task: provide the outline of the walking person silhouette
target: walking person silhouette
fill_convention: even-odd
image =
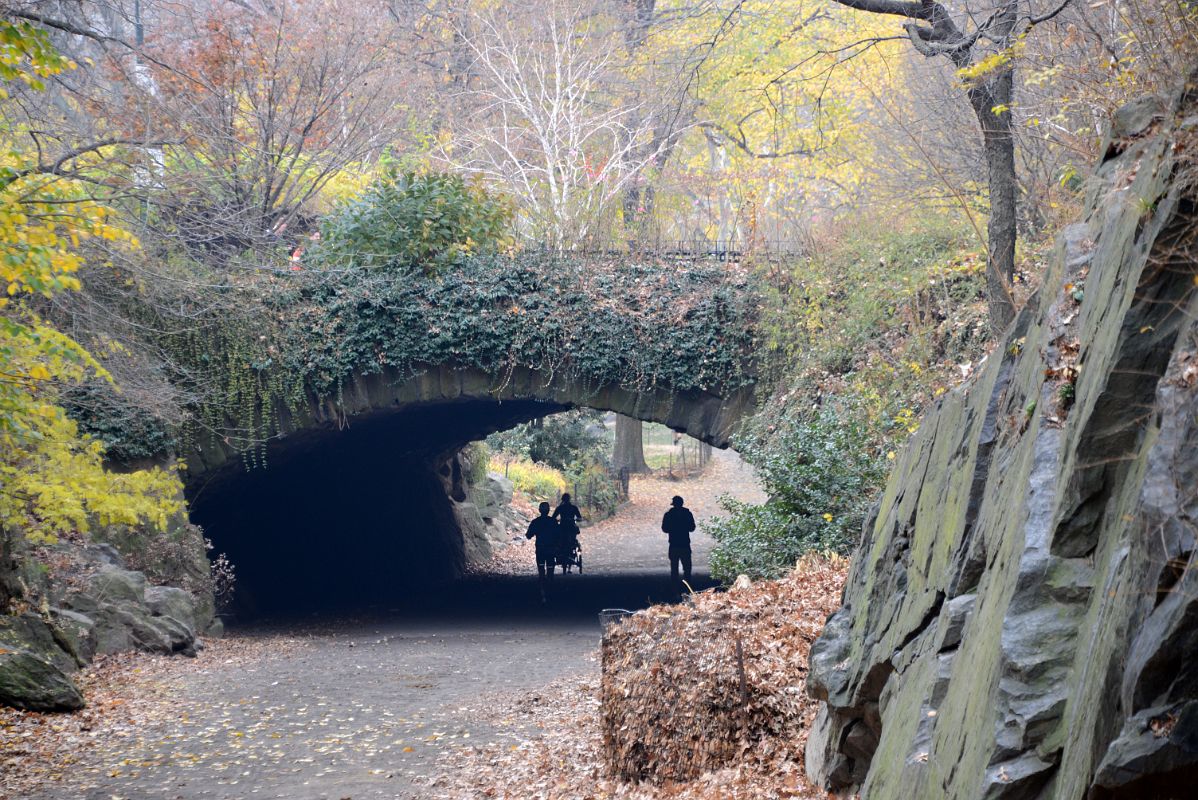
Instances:
[[[553,578],[556,554],[559,546],[559,532],[557,523],[550,515],[550,503],[541,501],[538,508],[540,515],[529,523],[526,539],[535,539],[535,555],[538,572],[538,580],[542,603],[546,602],[546,588]]]
[[[661,528],[668,536],[668,555],[671,567],[671,579],[676,591],[681,595],[682,585],[679,579],[679,565],[683,571],[683,580],[689,582],[691,578],[692,558],[690,535],[697,527],[691,510],[684,507],[684,499],[680,496],[673,496],[671,503],[671,507],[663,516]]]

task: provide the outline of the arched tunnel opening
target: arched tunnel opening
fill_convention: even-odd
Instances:
[[[239,621],[329,611],[344,612],[412,605],[426,589],[459,577],[466,563],[464,544],[452,506],[463,480],[453,456],[466,443],[526,421],[565,410],[565,406],[537,401],[488,402],[473,400],[423,406],[355,419],[346,429],[313,431],[280,439],[267,445],[264,467],[231,465],[188,486],[193,518],[213,544],[213,553],[225,553],[235,568],[236,580],[232,612]]]

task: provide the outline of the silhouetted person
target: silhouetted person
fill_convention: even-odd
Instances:
[[[550,515],[550,504],[542,501],[538,508],[540,515],[530,522],[526,535],[527,539],[535,539],[535,554],[538,570],[542,601],[546,601],[545,586],[547,581],[552,581],[554,572],[555,558],[559,545],[559,533],[558,524]]]
[[[689,582],[691,578],[692,556],[690,534],[697,528],[692,512],[684,507],[682,497],[675,495],[672,499],[672,507],[664,514],[661,527],[663,532],[668,533],[668,555],[671,567],[671,576],[674,586],[681,591],[679,580],[679,563],[683,571],[683,579]]]
[[[578,545],[579,526],[578,521],[582,519],[581,511],[571,502],[571,494],[565,493],[553,514],[553,518],[558,521],[560,538],[559,545],[562,556],[560,560],[564,572],[567,567],[568,560]]]

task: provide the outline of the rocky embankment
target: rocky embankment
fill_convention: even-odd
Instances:
[[[1198,179],[1198,103],[1193,85],[1186,96],[1144,99],[1120,112],[1088,191],[1086,220],[1066,230],[1049,276],[976,379],[929,414],[897,464],[875,516],[868,523],[839,609],[812,650],[809,689],[824,702],[806,752],[810,777],[837,791],[860,787],[864,798],[1122,798],[1191,797],[1198,768],[1198,575],[1194,565],[1198,500]]]
[[[453,454],[438,467],[437,472],[447,497],[451,519],[445,528],[453,532],[454,549],[459,551],[459,568],[464,569],[486,563],[496,551],[524,533],[527,522],[511,505],[514,494],[513,483],[498,473],[485,471],[485,467],[474,463],[474,459],[485,458],[485,454],[467,448]]]
[[[134,650],[163,654],[195,655],[199,633],[214,632],[211,590],[195,592],[171,586],[150,584],[144,572],[130,570],[119,551],[109,544],[67,542],[46,549],[35,557],[26,547],[4,567],[22,588],[15,613],[0,615],[0,704],[36,711],[68,711],[82,708],[85,700],[70,676],[98,655]],[[201,550],[197,556],[207,576],[207,565]],[[158,567],[169,567],[168,560]]]

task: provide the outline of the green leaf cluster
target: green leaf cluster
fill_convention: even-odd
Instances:
[[[783,428],[767,441],[743,444],[742,453],[756,468],[769,498],[763,505],[750,505],[724,497],[721,502],[730,515],[707,526],[718,544],[711,556],[712,574],[728,582],[743,573],[753,578],[775,578],[787,572],[804,553],[821,550],[847,554],[854,547],[873,496],[887,474],[885,463],[870,445],[870,436],[854,408],[830,403],[806,417],[785,421]]]
[[[62,393],[61,402],[70,418],[76,422],[81,432],[103,444],[106,460],[126,464],[151,459],[159,454],[177,451],[179,443],[177,432],[171,426],[107,382],[92,380],[68,388]]]
[[[609,447],[607,437],[597,428],[601,427],[601,414],[591,409],[576,409],[517,426],[509,430],[496,433],[487,438],[487,445],[493,451],[545,464],[559,470],[566,470],[576,463],[593,463],[604,464]]]
[[[622,500],[619,483],[610,473],[606,464],[600,461],[588,459],[580,459],[572,463],[566,473],[566,477],[575,502],[589,521],[595,522],[613,515]]]
[[[76,67],[75,63],[57,51],[51,42],[47,32],[34,26],[28,22],[16,22],[1,20],[0,25],[0,81],[9,82],[20,81],[37,92],[45,88],[45,79]],[[7,99],[9,94],[8,88],[0,87],[0,99]],[[0,177],[7,179],[8,175],[3,174],[4,170],[0,169]]]
[[[334,396],[352,374],[393,370],[416,372],[425,365],[471,366],[501,377],[516,366],[569,376],[598,387],[606,384],[645,389],[661,386],[676,390],[731,391],[754,382],[756,285],[749,276],[706,265],[665,267],[660,264],[594,263],[542,254],[513,257],[493,254],[471,258],[438,276],[361,268],[331,275],[296,275],[299,299],[286,299],[274,310],[285,338],[280,347],[281,367],[290,374],[304,376],[309,388],[320,396]]]
[[[418,268],[427,274],[437,273],[473,254],[494,251],[510,244],[512,204],[455,174],[400,172],[392,168],[385,171],[361,195],[349,201],[323,221],[318,242],[306,254],[305,265],[316,269],[351,268],[392,270]]]

